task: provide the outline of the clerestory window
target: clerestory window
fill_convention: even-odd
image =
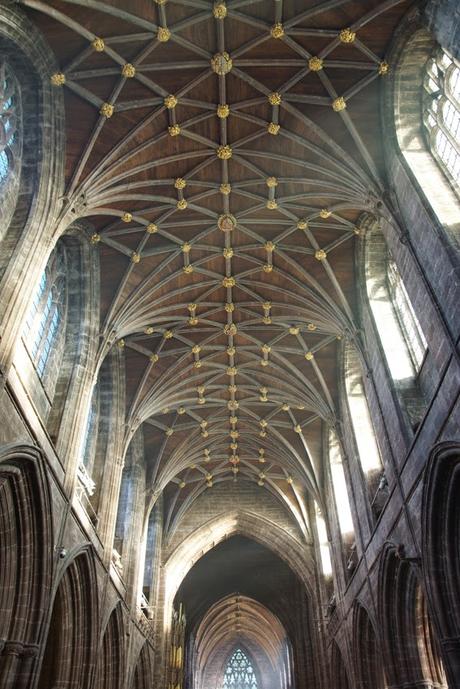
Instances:
[[[387,270],[387,274],[390,297],[396,313],[403,336],[414,368],[417,373],[420,369],[422,364],[427,350],[427,342],[408,295],[402,278],[394,261],[391,257],[388,257]]]
[[[18,96],[16,86],[16,81],[11,71],[7,65],[4,63],[0,65],[0,190],[9,177],[15,166],[15,161],[19,150],[18,131]]]
[[[460,195],[460,66],[446,51],[439,47],[427,62],[424,83],[424,123],[430,149],[441,168],[448,178],[456,192]]]
[[[65,336],[66,285],[65,274],[65,256],[63,250],[55,250],[52,255],[37,287],[26,321],[23,337],[34,363],[38,374],[42,379],[45,375],[57,342]]]

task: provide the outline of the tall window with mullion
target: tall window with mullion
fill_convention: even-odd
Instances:
[[[53,251],[35,292],[27,318],[23,335],[24,342],[34,363],[37,372],[49,392],[53,390],[57,379],[59,359],[65,343],[65,331],[67,304],[65,249],[61,246]]]
[[[5,236],[13,216],[19,198],[23,141],[22,114],[22,106],[19,85],[12,69],[6,62],[2,62],[0,56],[0,241]]]
[[[94,493],[96,488],[96,484],[92,477],[94,464],[96,458],[98,435],[99,399],[99,387],[97,383],[93,388],[91,397],[90,406],[86,422],[81,449],[80,460],[78,470],[78,477],[82,487],[89,499]],[[83,498],[83,493],[79,496]]]
[[[0,194],[4,185],[15,169],[17,156],[20,151],[20,143],[18,133],[19,103],[16,82],[12,72],[7,65],[4,63],[0,65]]]
[[[427,351],[427,342],[407,292],[403,281],[395,262],[390,255],[388,255],[387,268],[387,277],[390,296],[400,325],[401,331],[406,343],[412,362],[414,368],[417,373],[420,369]]]
[[[388,249],[382,232],[376,222],[367,229],[364,250],[364,261],[366,288],[368,301],[388,369],[400,407],[408,427],[417,428],[426,407],[426,403],[421,372],[427,351],[427,341],[398,268]]]
[[[99,414],[99,388],[97,382],[93,389],[91,399],[89,411],[85,428],[83,443],[82,442],[81,459],[83,464],[90,476],[92,471],[97,442],[97,435],[98,427],[97,422]]]
[[[460,195],[460,66],[457,61],[439,46],[427,63],[424,84],[424,123],[429,146],[435,158],[456,192]]]

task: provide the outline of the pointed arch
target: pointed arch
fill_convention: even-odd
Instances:
[[[135,667],[131,689],[151,689],[153,680],[152,663],[150,648],[147,642],[145,642],[140,651]]]
[[[49,486],[41,456],[37,449],[23,444],[4,448],[0,452],[0,610],[0,639],[5,640],[0,653],[0,680],[6,681],[4,671],[12,681],[18,671],[25,683],[28,673],[36,663],[39,643],[42,635],[45,611],[49,603],[51,588],[53,540]],[[27,661],[22,658],[23,654],[27,656]]]
[[[121,689],[122,683],[124,676],[125,661],[124,656],[124,628],[122,608],[120,603],[117,603],[111,612],[104,630],[100,648],[99,656],[96,674],[96,686],[100,689]]]
[[[239,594],[232,594],[221,599],[209,608],[200,622],[193,636],[193,642],[190,646],[191,664],[194,668],[196,689],[203,689],[216,686],[220,689],[230,660],[238,648],[251,659],[259,689],[286,689],[289,685],[288,678],[293,671],[288,651],[290,646],[286,631],[279,619],[267,608],[258,601]],[[234,618],[238,618],[240,629],[235,628]]]
[[[359,685],[363,689],[386,689],[386,682],[382,666],[380,645],[376,631],[373,623],[366,608],[359,602],[355,603],[354,618],[354,656],[356,660],[356,668]]]
[[[379,615],[382,632],[382,641],[386,650],[386,665],[389,684],[404,683],[412,684],[428,682],[441,687],[446,683],[429,619],[424,596],[417,573],[412,563],[398,557],[396,548],[391,544],[387,544],[382,551],[379,572]]]
[[[173,599],[181,582],[196,561],[219,543],[235,535],[244,535],[265,546],[274,552],[289,565],[310,594],[312,594],[311,582],[314,569],[314,564],[310,556],[305,554],[305,547],[290,534],[278,525],[254,513],[241,511],[230,514],[221,514],[210,520],[181,542],[169,556],[164,566],[164,573],[166,585],[165,598],[165,625],[168,626],[171,615]]]
[[[57,582],[51,613],[47,639],[38,682],[38,689],[47,689],[51,686],[77,686],[83,689],[89,689],[92,685],[94,672],[98,617],[97,583],[94,562],[89,545],[74,552]]]
[[[431,207],[439,223],[444,226],[447,235],[458,245],[460,228],[458,217],[458,197],[449,181],[433,155],[427,140],[423,116],[422,104],[426,77],[426,66],[437,47],[434,36],[419,21],[415,20],[413,13],[409,13],[406,21],[399,32],[400,36],[394,47],[394,54],[390,56],[395,64],[392,100],[394,105],[394,129],[397,146],[412,180],[418,191]],[[404,198],[396,185],[395,191],[400,203],[404,204]]]
[[[460,596],[460,506],[458,498],[460,494],[460,444],[453,442],[444,442],[435,447],[432,452],[426,469],[422,505],[422,554],[425,585],[434,619],[438,630],[440,643],[449,686],[458,687],[460,674],[460,620],[457,613]]]
[[[341,651],[336,641],[332,642],[331,655],[331,672],[332,686],[336,689],[350,689],[350,684],[348,674],[344,659]]]
[[[4,3],[0,9],[0,78],[2,82],[0,87],[1,119],[7,136],[2,138],[0,166],[4,171],[6,163],[9,174],[5,177],[0,171],[0,239],[2,243],[0,270],[1,274],[19,241],[25,238],[26,231],[39,224],[54,208],[64,184],[64,157],[58,154],[63,148],[64,120],[63,116],[64,108],[62,94],[50,84],[49,77],[55,66],[53,53],[45,42],[42,34],[17,6]],[[44,127],[44,112],[48,117]]]
[[[233,686],[241,687],[241,689],[260,689],[260,683],[257,677],[258,673],[256,665],[250,655],[248,651],[242,649],[240,645],[233,650],[224,667],[223,676],[220,689],[232,689]]]

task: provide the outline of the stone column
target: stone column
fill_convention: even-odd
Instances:
[[[0,651],[0,686],[4,689],[29,689],[32,685],[38,652],[38,646],[31,644],[25,644],[19,641],[2,641],[3,647]]]
[[[440,640],[441,653],[444,667],[447,677],[449,689],[460,689],[460,637],[451,637],[449,638],[444,638]]]

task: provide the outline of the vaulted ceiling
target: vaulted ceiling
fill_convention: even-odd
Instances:
[[[269,549],[242,536],[236,536],[219,544],[199,560],[183,580],[176,596],[176,609],[185,600],[187,621],[186,633],[193,636],[196,655],[196,682],[199,687],[217,686],[215,674],[221,675],[225,662],[238,645],[248,650],[261,670],[268,664],[268,675],[276,675],[285,656],[286,639],[295,637],[306,611],[299,605],[301,585],[289,567]]]
[[[143,424],[152,490],[164,491],[169,524],[214,482],[250,480],[279,497],[306,531],[304,492],[319,496],[322,482],[321,455],[323,421],[334,424],[338,417],[337,353],[341,338],[356,335],[354,252],[360,234],[356,224],[361,212],[374,209],[385,187],[379,103],[382,82],[391,68],[384,58],[395,27],[409,4],[404,0],[229,0],[225,3],[206,0],[68,0],[48,2],[20,0],[54,49],[58,66],[51,83],[64,90],[67,134],[66,166],[67,188],[63,216],[88,218],[94,228],[92,240],[101,262],[101,360],[112,345],[123,348],[126,363],[127,405],[126,443]]]

